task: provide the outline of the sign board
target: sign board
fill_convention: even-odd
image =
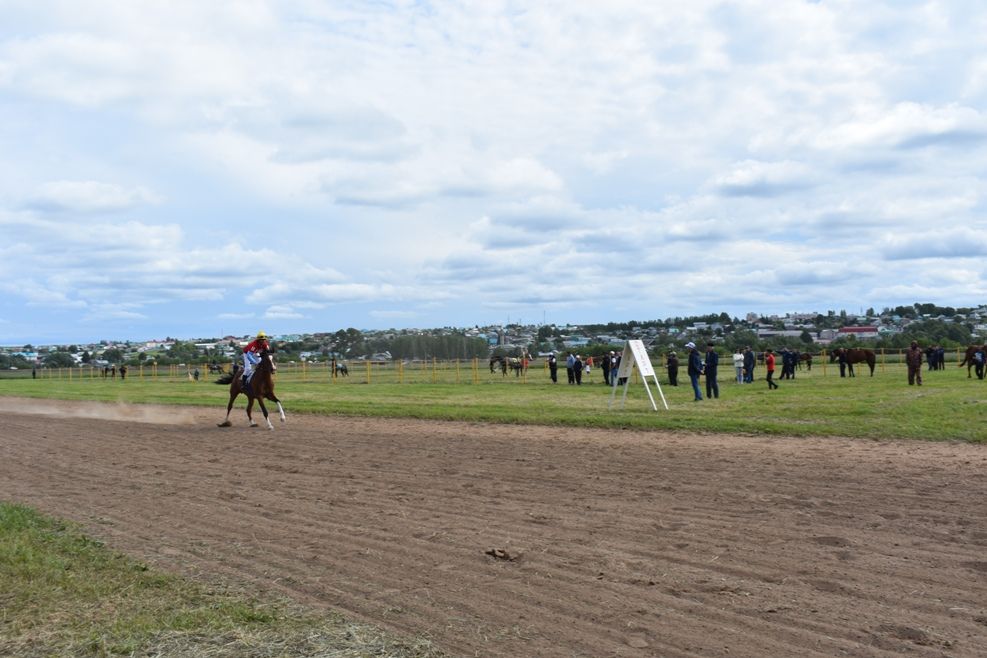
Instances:
[[[624,391],[622,399],[622,407],[625,402],[630,379],[635,366],[639,369],[646,390],[654,410],[657,411],[657,406],[648,384],[648,377],[652,378],[654,384],[660,395],[666,410],[668,406],[655,373],[646,349],[642,341],[637,339],[626,341],[619,368],[616,377],[611,372],[611,380],[613,388],[610,403],[611,407],[615,396],[618,382],[624,381]]]
[[[646,349],[641,340],[630,340],[626,342],[622,355],[620,367],[618,374],[618,378],[624,378],[629,376],[635,366],[639,369],[641,375],[645,377],[650,376],[654,377],[655,373]]]

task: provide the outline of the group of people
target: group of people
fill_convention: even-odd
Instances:
[[[717,380],[719,357],[712,342],[707,343],[705,357],[701,356],[694,342],[689,341],[685,346],[689,350],[687,372],[693,389],[694,401],[703,401],[699,385],[699,377],[704,375],[707,399],[719,398],[719,389]]]
[[[705,390],[707,400],[719,398],[719,388],[717,380],[719,357],[712,342],[707,343],[704,355],[691,340],[684,345],[688,351],[687,371],[694,394],[694,401],[703,401],[703,397],[699,382],[700,377],[705,377]],[[770,348],[765,350],[763,358],[766,371],[765,379],[770,390],[780,388],[774,378],[777,363],[780,358],[781,372],[779,379],[794,379],[803,356],[796,350],[781,348],[778,358]],[[906,354],[909,385],[921,385],[921,367],[924,361],[928,360],[930,370],[944,368],[944,349],[938,346],[922,350],[914,340]],[[758,358],[749,345],[733,354],[732,359],[737,383],[753,383]],[[624,383],[625,378],[615,382],[622,356],[612,351],[601,358],[604,381],[609,385]],[[591,371],[592,356],[585,363],[579,355],[569,352],[567,359],[567,371],[570,384],[581,385],[583,369],[588,361],[587,373]],[[670,351],[665,360],[668,382],[672,386],[678,386],[679,359],[675,351]],[[977,378],[983,379],[987,374],[987,345],[973,355]],[[840,348],[834,353],[839,365],[841,377],[854,376],[852,365],[848,359],[846,349]],[[552,381],[557,382],[557,360],[554,351],[548,361]]]
[[[941,346],[930,346],[924,350],[928,366],[928,370],[941,370],[945,369],[945,349]]]
[[[596,363],[593,356],[583,357],[579,353],[568,352],[565,361],[567,380],[570,385],[582,385],[584,375],[590,376]],[[619,370],[621,356],[612,351],[603,356],[600,360],[604,381],[608,386],[615,383],[612,378]],[[552,351],[547,360],[550,378],[553,383],[558,383],[558,358],[557,353]]]

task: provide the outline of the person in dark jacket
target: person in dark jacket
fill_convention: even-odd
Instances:
[[[719,391],[717,379],[717,374],[719,355],[715,350],[712,342],[708,342],[706,350],[704,371],[706,379],[706,387],[707,399],[715,398],[719,398]]]
[[[923,358],[923,354],[916,341],[912,341],[909,349],[906,353],[906,360],[908,375],[908,384],[922,386],[921,369]]]
[[[677,386],[677,378],[679,366],[679,362],[675,351],[669,353],[666,364],[669,382],[670,386]]]
[[[549,356],[548,360],[549,372],[552,383],[557,383],[557,377],[558,363],[556,354],[553,350]]]
[[[754,378],[754,371],[756,363],[756,357],[754,352],[748,345],[744,349],[744,379],[745,383],[752,383]]]
[[[694,343],[690,341],[684,346],[689,350],[687,371],[693,390],[695,396],[694,401],[702,401],[702,397],[699,385],[699,377],[702,373],[703,365],[700,355]]]

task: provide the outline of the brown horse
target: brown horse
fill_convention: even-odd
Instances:
[[[850,370],[851,377],[853,375],[853,364],[860,363],[867,363],[869,367],[871,376],[873,376],[876,362],[876,356],[874,351],[870,349],[854,348],[843,348],[846,356],[846,362]],[[838,350],[834,350],[830,355],[830,363],[834,362],[837,358],[838,354]]]
[[[799,356],[799,360],[798,364],[800,368],[803,362],[805,363],[808,371],[811,371],[813,357],[811,353],[801,353]]]
[[[987,346],[975,345],[969,345],[966,349],[963,359],[958,365],[962,367],[966,364],[968,371],[968,378],[971,378],[971,370],[976,364],[975,355],[977,351],[983,351],[987,352]]]
[[[247,396],[248,403],[246,410],[250,427],[256,427],[257,423],[252,419],[252,409],[255,401],[259,404],[269,430],[273,430],[273,425],[270,421],[268,411],[264,403],[264,399],[275,402],[278,408],[281,422],[286,420],[284,410],[280,401],[274,394],[274,381],[273,376],[276,369],[272,354],[265,349],[259,353],[260,359],[251,376],[248,384],[244,387],[241,375],[243,370],[236,365],[230,383],[230,397],[225,421],[219,424],[220,428],[232,426],[229,416],[235,400],[242,393]],[[217,383],[227,383],[220,379]]]

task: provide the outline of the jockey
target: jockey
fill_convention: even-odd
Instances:
[[[247,344],[243,349],[243,362],[244,370],[243,374],[244,382],[248,381],[256,365],[260,360],[259,353],[263,350],[271,350],[267,338],[265,331],[259,331],[254,340]]]

